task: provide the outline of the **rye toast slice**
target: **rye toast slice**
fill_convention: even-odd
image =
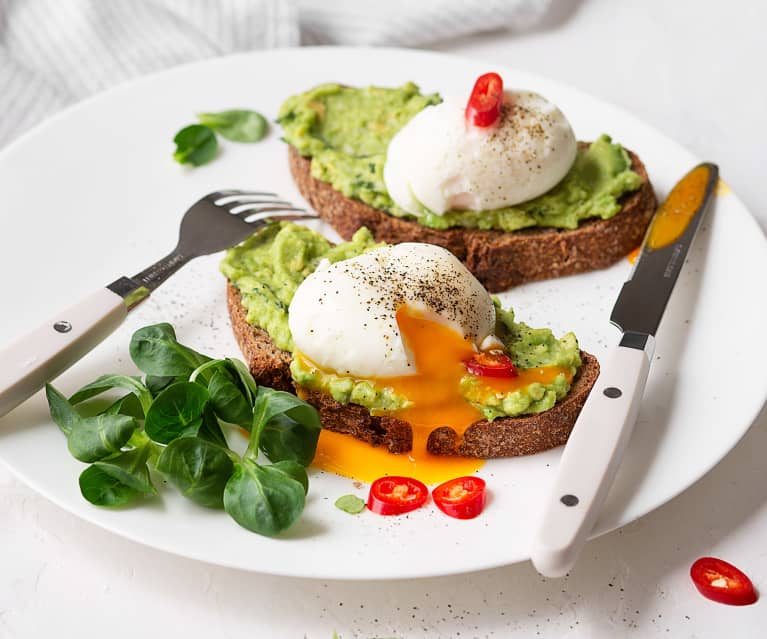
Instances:
[[[406,219],[395,217],[355,199],[348,198],[328,184],[311,176],[311,158],[302,157],[291,145],[289,151],[290,171],[300,192],[323,219],[333,226],[342,238],[348,241],[357,229],[365,225],[377,240],[393,244],[404,242],[424,242],[442,246],[456,255],[490,292],[498,292],[520,284],[609,267],[641,244],[645,230],[657,207],[657,202],[644,165],[635,153],[628,151],[634,171],[642,177],[642,185],[638,190],[621,196],[621,211],[609,220],[596,219],[583,221],[577,229],[530,228],[512,232],[459,228],[436,230]]]
[[[291,354],[276,347],[265,331],[247,323],[239,292],[232,284],[227,283],[227,303],[234,334],[248,365],[258,384],[296,393],[318,409],[323,427],[332,431],[347,434],[373,445],[385,446],[392,453],[404,453],[411,450],[413,437],[412,428],[408,422],[387,416],[373,416],[362,406],[351,404],[343,405],[335,401],[331,396],[294,386],[289,369]],[[599,364],[594,356],[582,351],[582,364],[567,396],[548,411],[539,414],[477,422],[471,425],[460,438],[452,428],[445,426],[436,429],[428,436],[427,449],[434,454],[487,458],[534,454],[565,443],[580,411],[599,374]]]

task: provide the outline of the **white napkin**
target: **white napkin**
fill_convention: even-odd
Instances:
[[[52,113],[87,96],[134,77],[183,63],[238,51],[309,44],[334,44],[414,46],[476,32],[502,28],[525,29],[541,19],[551,0],[22,0],[0,0],[0,147]]]

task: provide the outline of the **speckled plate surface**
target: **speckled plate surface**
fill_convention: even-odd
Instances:
[[[3,298],[2,340],[10,339],[100,285],[143,268],[172,248],[182,212],[200,195],[218,188],[267,188],[300,202],[287,170],[287,155],[277,129],[260,145],[225,144],[221,156],[211,165],[190,171],[173,163],[171,137],[198,112],[251,106],[273,119],[283,98],[321,82],[396,85],[412,79],[426,91],[467,92],[475,76],[490,69],[486,64],[427,52],[325,48],[261,52],[203,62],[149,77],[96,97],[50,120],[0,153],[0,189],[3,248],[0,257]],[[169,490],[137,507],[116,511],[93,508],[78,494],[77,477],[83,466],[68,455],[63,437],[51,422],[41,394],[0,421],[0,458],[24,481],[62,507],[117,534],[169,552],[217,564],[266,573],[315,578],[382,579],[454,574],[526,560],[542,497],[552,481],[560,449],[525,458],[491,461],[481,470],[493,494],[483,517],[469,521],[452,520],[430,507],[399,518],[380,518],[369,513],[353,518],[332,506],[336,496],[351,492],[364,496],[367,490],[344,478],[313,471],[308,505],[302,519],[280,539],[266,539],[242,530],[223,513],[199,508]],[[766,398],[767,383],[761,363],[767,359],[767,342],[750,338],[762,334],[767,298],[755,294],[754,274],[767,273],[767,241],[736,195],[723,186],[691,252],[657,337],[657,351],[634,436],[595,533],[616,528],[667,502],[711,469],[745,433]],[[189,264],[134,312],[122,328],[56,382],[67,393],[105,371],[135,373],[127,354],[128,337],[137,327],[158,321],[172,321],[181,340],[207,353],[221,356],[239,353],[229,328],[217,255]],[[503,303],[515,307],[519,319],[534,325],[550,325],[558,333],[574,329],[584,348],[600,357],[618,336],[606,318],[630,266],[623,262],[603,271],[520,287],[501,296]],[[642,156],[660,197],[698,158],[627,113],[560,84],[523,72],[495,67],[517,87],[537,90],[559,104],[581,140],[606,132]],[[714,363],[729,362],[726,376]]]

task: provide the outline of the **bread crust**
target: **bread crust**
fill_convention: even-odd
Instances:
[[[246,319],[247,313],[241,302],[241,296],[239,290],[228,281],[227,286],[227,306],[234,335],[250,371],[258,384],[285,391],[296,392],[289,369],[291,354],[278,348],[271,339],[267,332],[248,323]]]
[[[311,176],[311,158],[303,157],[289,145],[289,164],[291,173],[300,192],[323,219],[333,226],[342,238],[350,240],[354,232],[365,225],[377,240],[389,243],[424,242],[442,246],[455,254],[490,292],[499,292],[519,284],[604,268],[618,261],[641,243],[645,230],[657,207],[656,197],[644,166],[636,154],[628,150],[633,170],[642,177],[642,185],[637,191],[626,194],[620,199],[621,211],[608,220],[595,219],[583,221],[575,230],[530,228],[512,232],[459,228],[440,230],[430,228],[413,221],[393,216],[357,200],[346,197],[329,184]],[[578,143],[582,148],[589,143]]]
[[[412,426],[406,421],[387,416],[372,416],[365,407],[353,404],[340,404],[329,395],[294,386],[289,369],[291,355],[276,346],[265,331],[247,323],[239,291],[229,282],[227,288],[227,304],[234,334],[248,365],[258,384],[297,393],[318,410],[323,427],[332,431],[350,435],[375,446],[384,446],[392,453],[404,453],[411,450],[413,438]],[[506,457],[533,454],[565,443],[580,411],[599,374],[599,364],[594,356],[581,350],[582,364],[567,396],[548,411],[533,415],[497,419],[491,422],[484,420],[472,424],[460,438],[451,427],[444,426],[436,429],[428,436],[427,449],[434,454],[487,458]]]

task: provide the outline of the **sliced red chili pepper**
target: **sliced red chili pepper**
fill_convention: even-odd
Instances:
[[[448,515],[460,519],[469,519],[478,516],[483,510],[485,503],[485,490],[486,484],[483,479],[473,476],[465,476],[450,480],[436,487],[432,493],[433,499],[438,508]]]
[[[712,600],[729,605],[748,605],[753,603],[758,599],[757,594],[750,579],[736,567],[729,563],[720,559],[711,557],[706,557],[696,560],[691,566],[690,575],[695,585],[702,595]]]
[[[465,119],[468,124],[479,127],[488,127],[494,124],[500,116],[503,99],[503,81],[500,75],[496,73],[487,73],[480,76],[475,83],[465,110]]]
[[[466,367],[469,373],[479,376],[509,378],[517,377],[519,373],[510,358],[500,351],[490,351],[477,353],[470,359],[465,362]]]
[[[381,515],[397,515],[412,511],[424,505],[428,497],[429,491],[423,483],[413,478],[397,476],[385,476],[375,480],[371,485],[367,503],[368,510]]]

